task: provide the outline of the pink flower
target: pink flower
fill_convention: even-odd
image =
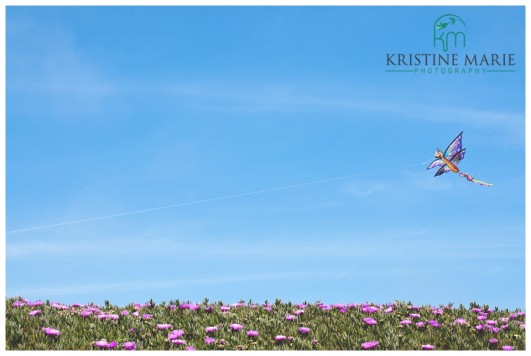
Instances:
[[[459,325],[466,325],[467,323],[467,321],[463,318],[459,318],[455,319],[453,323]]]
[[[176,345],[185,345],[186,343],[186,341],[181,339],[173,339],[171,342]]]
[[[168,335],[168,339],[171,340],[180,338],[181,336],[185,334],[186,333],[182,330],[178,329],[179,330],[174,330],[170,333]]]
[[[142,317],[144,319],[151,319],[154,317],[150,314],[143,314]]]
[[[433,350],[434,348],[434,346],[430,344],[425,344],[427,345],[422,345],[422,349],[425,350]]]
[[[127,310],[123,310],[119,313],[124,316],[129,315],[129,312]]]
[[[409,314],[410,317],[414,319],[416,318],[420,318],[420,314],[416,313],[411,313],[413,314]]]
[[[162,330],[168,329],[172,327],[172,325],[170,324],[157,324],[157,329]]]
[[[59,330],[48,327],[44,327],[40,329],[45,333],[45,334],[53,336],[58,336],[60,335],[60,331]]]
[[[255,330],[250,330],[246,332],[247,336],[252,337],[257,337],[259,334],[259,332]]]
[[[368,325],[376,325],[377,323],[377,321],[375,319],[371,318],[363,318],[364,322]]]
[[[215,333],[213,332],[217,331],[217,327],[215,326],[211,326],[213,327],[206,327],[205,330],[207,333]]]
[[[119,344],[115,341],[108,343],[105,339],[101,339],[103,340],[93,342],[93,345],[98,347],[101,348],[112,349],[114,348]]]
[[[287,337],[283,335],[279,335],[275,336],[275,341],[277,342],[281,342],[287,340]]]
[[[371,313],[369,314],[376,313],[378,310],[379,309],[373,306],[365,306],[361,308],[362,311],[366,313]]]
[[[243,327],[242,325],[233,323],[234,324],[230,324],[230,329],[233,331],[238,331],[242,329]]]
[[[136,346],[136,343],[134,342],[124,342],[123,345],[124,349],[127,350],[135,350]]]
[[[296,319],[297,318],[293,315],[287,314],[289,315],[286,315],[285,319],[289,321],[292,321]]]
[[[376,347],[380,344],[376,341],[369,341],[361,344],[361,347],[364,349],[371,349]]]
[[[41,310],[37,309],[38,310],[34,310],[30,312],[29,313],[30,316],[34,316],[38,315],[42,313]]]
[[[24,306],[25,304],[25,303],[19,300],[18,300],[14,302],[13,303],[13,307],[15,307],[19,308]]]
[[[412,323],[412,321],[408,319],[404,319],[406,320],[403,320],[399,323],[402,325],[408,325]]]
[[[310,328],[306,327],[300,327],[299,330],[300,333],[303,334],[308,334],[311,330]]]
[[[205,343],[210,345],[211,344],[215,343],[215,339],[211,337],[208,337],[204,339],[204,341]]]
[[[489,338],[489,342],[490,344],[494,344],[498,343],[498,340],[496,338],[491,338],[490,340]]]
[[[509,351],[515,350],[514,349],[513,347],[508,345],[504,345],[503,347],[502,345],[502,350]]]
[[[305,312],[303,311],[305,310],[299,309],[297,310],[295,310],[294,313],[295,315],[299,315]]]
[[[435,328],[439,328],[441,325],[438,321],[434,320],[430,320],[428,323],[433,327]]]
[[[220,309],[222,312],[228,312],[230,309],[230,307],[228,306],[221,306]]]
[[[185,348],[185,351],[194,351],[196,350],[195,347],[191,346],[189,346]]]
[[[425,327],[426,324],[423,322],[418,322],[414,324],[417,326],[415,327],[423,328],[421,327]]]

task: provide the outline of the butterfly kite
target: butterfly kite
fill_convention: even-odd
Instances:
[[[462,148],[462,136],[463,132],[461,132],[450,144],[443,153],[438,147],[435,153],[435,160],[426,168],[429,169],[436,167],[440,167],[436,173],[435,177],[439,176],[450,171],[457,173],[461,176],[466,178],[468,181],[485,186],[491,186],[494,184],[487,183],[476,179],[470,174],[459,171],[458,165],[460,161],[464,159],[465,152],[466,148]]]

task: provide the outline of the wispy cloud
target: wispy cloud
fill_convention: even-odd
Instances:
[[[346,192],[350,195],[357,197],[364,198],[379,192],[385,191],[392,188],[392,183],[388,182],[380,181],[365,181],[360,180],[356,181],[352,181],[346,184]]]
[[[6,91],[11,94],[10,98],[29,98],[33,104],[27,105],[28,99],[23,100],[26,104],[23,108],[14,104],[10,105],[18,110],[29,111],[38,113],[45,111],[62,116],[73,115],[77,117],[82,114],[100,112],[105,101],[115,90],[114,85],[108,77],[95,62],[77,48],[76,43],[68,31],[32,22],[17,23],[17,19],[11,19],[9,23],[8,34],[10,41],[8,56]]]

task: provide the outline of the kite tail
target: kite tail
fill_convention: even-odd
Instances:
[[[467,173],[461,172],[459,175],[466,178],[467,180],[480,185],[487,186],[493,186],[493,184],[484,182],[476,179],[471,175]]]

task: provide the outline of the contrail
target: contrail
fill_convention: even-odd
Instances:
[[[404,166],[373,171],[338,177],[325,179],[302,183],[283,186],[243,193],[234,194],[230,195],[187,202],[131,211],[101,216],[70,221],[46,225],[7,231],[6,234],[10,234],[29,231],[45,229],[61,226],[81,223],[118,217],[155,211],[160,210],[173,208],[204,203],[253,195],[276,191],[296,188],[311,185],[368,175],[379,173],[387,172],[417,165],[424,165],[428,162],[423,162]]]

